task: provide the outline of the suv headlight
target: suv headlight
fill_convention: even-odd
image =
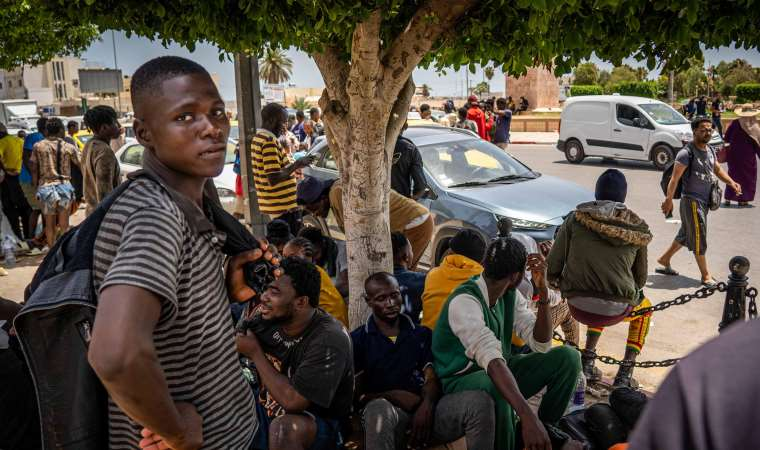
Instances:
[[[508,217],[496,215],[496,220],[507,218],[511,220],[514,229],[533,230],[544,230],[552,226],[547,223],[533,221],[524,219]]]
[[[686,132],[679,131],[675,132],[676,137],[681,140],[681,141],[684,145],[693,140],[693,134],[689,132]]]

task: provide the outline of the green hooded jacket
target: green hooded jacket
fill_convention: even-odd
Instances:
[[[653,238],[646,222],[621,203],[609,201],[597,201],[580,204],[567,218],[558,232],[547,262],[547,279],[552,286],[559,288],[566,299],[580,296],[594,297],[635,306],[640,303],[639,291],[644,287],[647,277],[647,246]]]

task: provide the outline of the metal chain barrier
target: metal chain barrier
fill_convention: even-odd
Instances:
[[[636,317],[658,311],[664,310],[673,306],[682,305],[687,303],[695,299],[702,299],[707,298],[718,292],[726,292],[727,288],[727,284],[723,282],[719,282],[715,288],[711,288],[705,287],[701,288],[692,294],[685,294],[677,297],[673,300],[659,303],[651,307],[636,310],[631,312],[628,317]]]
[[[677,363],[681,358],[668,359],[659,361],[647,361],[635,362],[617,359],[610,356],[596,354],[596,352],[579,348],[575,343],[565,340],[556,330],[553,334],[553,338],[565,345],[571,346],[579,351],[583,355],[597,360],[606,364],[623,366],[644,368],[659,367],[670,367]],[[673,300],[659,303],[651,307],[645,308],[631,312],[628,317],[636,317],[667,309],[673,306],[686,304],[695,299],[702,299],[707,298],[713,295],[717,292],[726,292],[728,285],[723,282],[719,282],[715,288],[704,287],[691,294],[685,294],[677,297]],[[756,319],[758,314],[756,300],[758,293],[758,288],[749,288],[746,292],[746,296],[748,300],[748,316],[751,320]]]
[[[748,299],[748,316],[751,321],[757,318],[758,312],[756,302],[756,298],[758,294],[758,289],[753,287],[746,290],[746,296]]]

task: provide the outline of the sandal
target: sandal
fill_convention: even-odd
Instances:
[[[703,285],[701,286],[708,288],[713,289],[717,288],[718,284],[718,283],[715,279],[711,278],[710,280],[703,280],[701,284]]]
[[[665,266],[663,267],[658,267],[655,271],[656,273],[664,275],[673,276],[678,276],[679,274],[678,272],[674,270],[671,266]]]

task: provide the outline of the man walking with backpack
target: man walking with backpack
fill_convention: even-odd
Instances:
[[[693,141],[677,154],[670,181],[667,189],[666,198],[661,207],[666,215],[672,214],[673,202],[679,184],[683,179],[682,198],[680,204],[681,227],[675,239],[668,250],[657,261],[662,266],[656,269],[657,273],[667,275],[679,275],[671,266],[671,258],[683,247],[687,247],[695,256],[700,272],[703,286],[713,288],[717,285],[709,270],[705,254],[707,247],[707,217],[709,209],[718,209],[721,199],[718,186],[715,176],[740,194],[742,187],[728,175],[717,161],[716,152],[708,143],[712,135],[712,120],[707,117],[698,117],[690,124],[694,135]]]

